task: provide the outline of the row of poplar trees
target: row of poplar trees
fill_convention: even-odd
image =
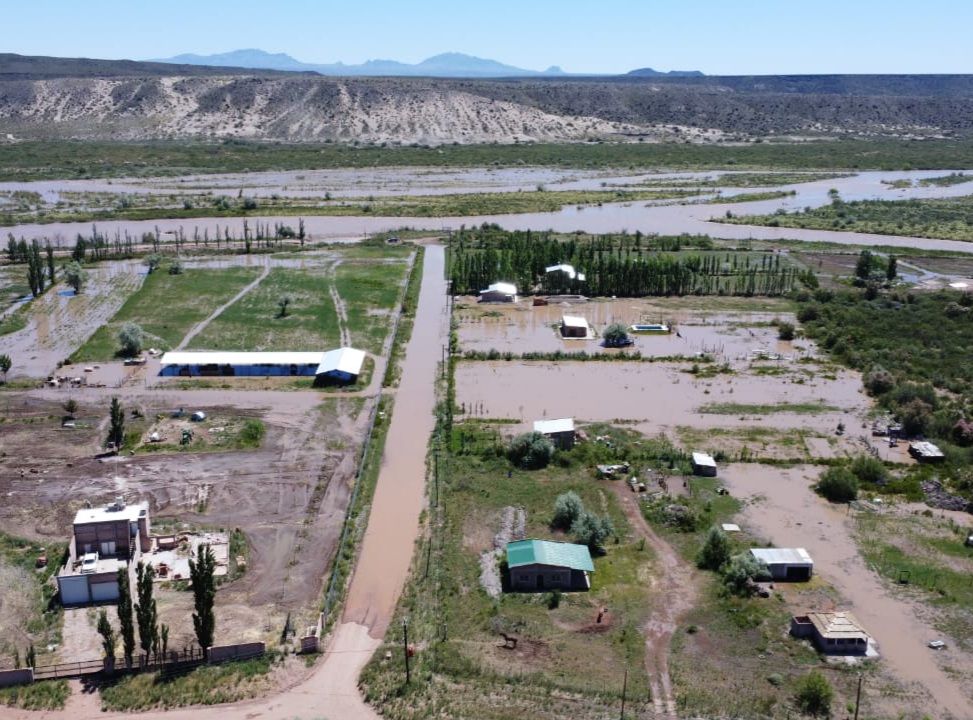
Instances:
[[[707,237],[678,237],[668,238],[633,235],[596,236],[586,240],[556,238],[547,233],[509,232],[487,227],[454,233],[450,244],[449,274],[455,294],[475,294],[497,281],[513,282],[526,295],[538,290],[548,294],[577,294],[627,297],[685,295],[689,294],[778,295],[789,292],[805,277],[797,268],[781,264],[779,254],[767,253],[757,258],[747,255],[687,252],[686,247],[709,250],[713,242]],[[572,279],[565,273],[546,273],[545,268],[562,263],[572,264],[586,279]]]
[[[157,663],[168,656],[169,626],[158,622],[156,601],[153,597],[154,568],[140,561],[136,568],[136,590],[137,602],[133,604],[128,573],[126,568],[118,570],[119,599],[117,610],[119,628],[126,668],[132,668],[136,645],[135,630],[137,626],[142,655],[147,663],[153,657]],[[191,587],[194,598],[194,611],[192,618],[196,639],[206,660],[215,636],[215,556],[209,544],[199,546],[196,559],[189,559]],[[104,653],[107,658],[114,658],[117,639],[116,633],[104,609],[100,612],[97,630],[101,636]]]

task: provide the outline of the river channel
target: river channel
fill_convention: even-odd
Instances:
[[[947,171],[871,171],[806,183],[776,186],[772,189],[792,190],[797,194],[774,200],[736,203],[682,202],[653,203],[639,202],[564,207],[557,212],[487,215],[439,218],[354,216],[350,217],[312,216],[305,218],[306,230],[315,241],[353,241],[378,233],[395,232],[403,228],[448,231],[492,222],[511,230],[552,230],[560,232],[611,233],[640,231],[647,234],[706,234],[725,239],[797,240],[859,245],[877,245],[971,252],[973,245],[964,242],[883,235],[734,225],[714,222],[729,210],[737,215],[773,213],[779,209],[789,212],[830,203],[829,191],[836,190],[845,201],[876,199],[919,199],[964,196],[972,192],[968,183],[945,187],[917,185],[920,180],[946,174]],[[213,191],[213,187],[229,195],[262,193],[298,197],[331,193],[333,197],[361,198],[383,194],[433,195],[485,192],[527,192],[541,185],[550,190],[598,189],[607,186],[631,186],[651,182],[664,189],[666,181],[674,183],[713,178],[711,198],[719,190],[724,198],[760,189],[720,187],[716,181],[719,173],[676,173],[642,174],[527,168],[512,170],[439,170],[397,168],[389,169],[295,173],[270,173],[190,177],[181,183],[178,179],[98,181],[65,180],[30,183],[0,183],[0,192],[18,190],[37,192],[50,199],[62,192],[121,192],[160,193]],[[127,233],[140,238],[143,232],[182,233],[191,238],[196,230],[214,237],[218,227],[242,237],[243,218],[202,218],[190,220],[110,221],[96,223],[99,231],[111,237]],[[91,223],[50,223],[0,228],[26,239],[50,240],[57,247],[72,247],[78,233],[90,234]],[[249,222],[294,224],[294,217],[252,216]],[[893,183],[909,180],[912,186],[899,189]]]

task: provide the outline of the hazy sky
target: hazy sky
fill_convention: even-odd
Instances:
[[[746,0],[737,3],[730,0],[516,0],[370,0],[346,3],[329,0],[140,0],[38,0],[4,2],[0,16],[4,37],[0,51],[34,55],[142,60],[188,53],[208,54],[246,48],[286,53],[304,62],[357,64],[373,58],[415,63],[442,52],[460,52],[527,69],[542,70],[554,64],[571,73],[622,73],[647,66],[659,70],[699,70],[712,75],[855,73],[973,73],[973,3],[969,0],[929,0],[920,3],[901,0]]]

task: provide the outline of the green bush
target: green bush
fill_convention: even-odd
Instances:
[[[813,670],[799,680],[795,696],[795,700],[797,705],[803,713],[816,716],[829,716],[834,695],[834,691],[830,684],[823,674],[817,670]]]
[[[856,499],[858,494],[858,479],[852,471],[843,467],[833,467],[826,470],[821,476],[815,486],[816,491],[831,502],[842,503],[850,502]]]
[[[702,569],[718,570],[731,559],[731,549],[729,537],[719,527],[713,527],[709,532],[703,545],[700,549],[696,559],[697,566]]]
[[[755,579],[769,576],[769,572],[765,564],[748,552],[733,556],[726,566],[723,580],[725,589],[729,594],[741,597],[751,596],[753,590],[752,581]]]
[[[868,456],[862,455],[853,459],[849,468],[860,483],[872,485],[879,485],[883,483],[888,475],[885,466],[880,459]]]
[[[584,512],[583,502],[575,491],[569,491],[558,496],[555,502],[554,509],[554,515],[551,522],[552,527],[556,529],[569,530],[575,522]]]
[[[554,452],[554,447],[543,435],[537,432],[521,434],[512,440],[507,450],[508,459],[516,466],[526,469],[540,469],[545,467],[549,464]]]
[[[260,420],[252,419],[246,422],[240,434],[240,442],[243,447],[259,447],[260,444],[265,434],[265,426]]]

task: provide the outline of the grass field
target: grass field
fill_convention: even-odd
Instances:
[[[195,172],[212,173],[275,170],[325,169],[342,167],[411,166],[483,167],[531,165],[565,167],[593,167],[703,169],[774,169],[835,171],[865,169],[947,169],[973,167],[973,142],[958,140],[911,142],[907,140],[842,140],[808,143],[763,143],[733,146],[674,143],[463,145],[396,147],[248,142],[234,139],[217,142],[175,142],[121,143],[65,141],[34,141],[0,145],[0,182],[63,178],[180,176]]]
[[[73,362],[106,361],[116,358],[120,348],[117,337],[122,326],[129,321],[139,324],[146,333],[146,346],[153,346],[166,350],[177,346],[193,327],[230,299],[244,287],[258,277],[260,271],[255,268],[232,267],[223,269],[186,269],[182,274],[172,275],[158,271],[147,276],[142,287],[130,297],[111,321],[98,329],[92,336],[72,357]]]
[[[434,532],[419,549],[416,575],[400,605],[400,612],[409,616],[409,638],[426,647],[413,663],[413,686],[402,688],[403,667],[394,649],[401,633],[392,633],[387,646],[394,651],[392,663],[381,662],[381,650],[362,676],[367,697],[380,703],[388,718],[414,718],[435,716],[505,718],[518,714],[551,717],[547,698],[560,697],[559,716],[576,712],[600,716],[619,706],[624,671],[628,669],[627,706],[635,717],[652,705],[644,670],[645,642],[643,633],[654,555],[633,534],[613,489],[593,475],[591,464],[614,457],[615,450],[599,443],[587,443],[557,455],[549,468],[530,472],[511,467],[501,452],[503,423],[470,422],[458,426],[434,451],[438,480],[431,489],[433,506],[443,505]],[[605,555],[595,557],[590,593],[504,593],[492,599],[480,585],[481,555],[493,548],[493,535],[500,530],[506,507],[525,511],[525,537],[571,540],[569,535],[551,530],[550,523],[556,497],[570,490],[576,491],[589,511],[611,517],[618,540],[608,539]],[[497,646],[503,632],[519,636],[516,653]],[[602,624],[595,623],[599,608],[610,608],[611,619]],[[476,704],[485,696],[502,698],[502,702]],[[613,432],[599,425],[597,432]]]
[[[272,268],[266,278],[256,287],[224,311],[190,342],[189,349],[240,351],[267,351],[271,350],[314,351],[337,347],[340,343],[339,323],[335,306],[328,292],[328,267],[322,264],[301,268]],[[281,318],[278,300],[285,296],[292,298],[286,316]]]
[[[347,327],[353,347],[379,354],[390,328],[392,313],[396,311],[396,305],[402,291],[402,285],[406,278],[408,250],[403,251],[397,249],[381,258],[372,259],[362,258],[346,260],[335,267],[334,285],[345,307],[349,322]]]
[[[948,640],[968,652],[973,650],[973,549],[964,545],[968,531],[951,520],[937,516],[933,509],[922,513],[892,516],[874,513],[859,513],[856,522],[856,534],[866,562],[889,582],[897,584],[903,594],[932,610],[936,626],[947,635]]]
[[[161,677],[159,673],[143,673],[123,678],[114,683],[101,688],[101,703],[103,711],[143,711],[155,708],[165,709],[190,705],[211,705],[233,702],[257,696],[272,685],[268,674],[272,671],[273,658],[269,655],[257,659],[217,666],[205,666],[185,675],[168,678]]]
[[[70,694],[70,688],[66,680],[54,680],[31,683],[27,685],[4,688],[0,688],[0,706],[36,711],[47,710],[58,710],[63,709]]]

